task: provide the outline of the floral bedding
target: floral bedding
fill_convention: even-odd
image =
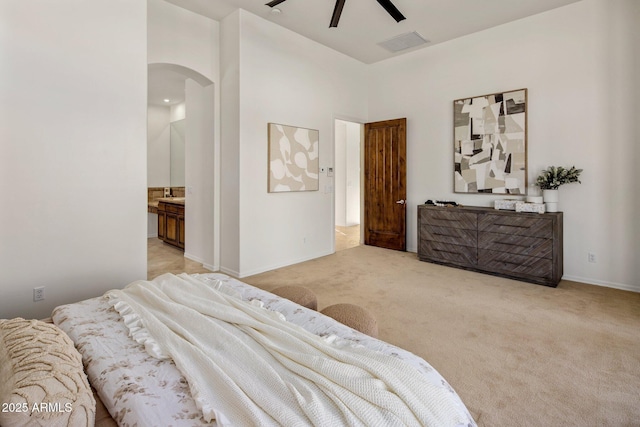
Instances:
[[[216,425],[206,423],[191,396],[189,386],[171,360],[159,360],[148,354],[142,345],[130,338],[128,329],[117,312],[112,309],[104,296],[56,308],[53,314],[53,321],[71,337],[82,356],[87,376],[112,416],[120,426],[191,426]],[[238,297],[244,300],[259,300],[269,309],[282,313],[287,319],[320,336],[335,336],[380,352],[400,358],[413,366],[433,383],[448,391],[451,395],[451,399],[467,413],[466,408],[455,392],[441,376],[424,360],[404,350],[365,335],[316,312],[222,274],[212,273],[192,276],[214,285],[220,280],[233,289]],[[475,426],[474,421],[469,414],[468,426]]]

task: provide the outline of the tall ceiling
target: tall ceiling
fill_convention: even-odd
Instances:
[[[431,42],[422,46],[429,46],[489,28],[569,4],[580,0],[391,0],[407,19],[398,23],[374,0],[346,0],[338,28],[328,28],[336,0],[287,0],[276,7],[281,10],[280,14],[271,14],[271,8],[265,5],[269,0],[165,0],[176,5],[219,21],[239,8],[244,9],[367,64],[377,62],[402,53],[392,53],[379,46],[378,43],[408,32],[416,31]]]
[[[336,0],[287,0],[276,7],[282,12],[275,15],[269,6],[264,5],[269,0],[165,0],[170,3],[218,21],[240,8],[248,11],[362,62],[369,64],[486,29],[572,3],[581,0],[391,0],[406,18],[398,23],[374,0],[346,0],[338,28],[328,28]],[[171,72],[165,72],[154,70],[149,75],[149,104],[168,105],[183,101],[184,77]],[[414,31],[430,42],[420,46],[393,53],[380,46],[378,43]],[[162,102],[163,98],[171,99],[170,104]]]

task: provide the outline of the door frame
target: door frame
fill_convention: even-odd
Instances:
[[[360,176],[360,236],[359,241],[360,245],[364,244],[364,230],[363,226],[364,216],[364,181],[364,126],[367,120],[350,116],[334,114],[332,124],[332,136],[333,142],[332,147],[331,164],[335,166],[336,162],[336,120],[339,120],[358,124],[361,126],[360,139],[360,152],[359,156]],[[335,238],[336,218],[335,212],[336,202],[335,180],[330,180],[332,188],[331,207],[331,253],[335,253],[336,242]]]

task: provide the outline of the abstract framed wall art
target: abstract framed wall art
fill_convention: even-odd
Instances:
[[[272,123],[268,123],[268,191],[273,193],[280,192],[315,191],[319,190],[319,131],[315,130]]]
[[[527,186],[527,88],[512,91],[456,100],[453,102],[454,108],[454,191],[458,193],[483,194],[502,194],[525,195]]]

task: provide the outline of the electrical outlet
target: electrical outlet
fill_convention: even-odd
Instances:
[[[33,296],[34,302],[41,301],[45,299],[45,288],[43,285],[42,287],[38,287],[33,289]]]
[[[588,262],[591,263],[596,263],[596,254],[592,252],[589,252],[588,255]]]

